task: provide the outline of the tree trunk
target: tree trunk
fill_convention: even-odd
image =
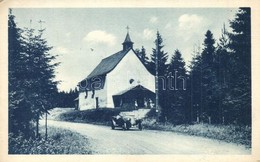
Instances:
[[[45,120],[45,140],[47,140],[47,111],[46,109]]]
[[[39,117],[37,115],[36,126],[36,138],[40,137],[39,136]]]

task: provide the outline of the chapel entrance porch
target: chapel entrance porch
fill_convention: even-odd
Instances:
[[[114,95],[113,96],[114,107],[115,107],[128,110],[133,110],[141,108],[153,108],[154,106],[155,97],[155,93],[144,87],[140,85],[137,85],[137,86],[129,88],[129,89],[122,91]]]

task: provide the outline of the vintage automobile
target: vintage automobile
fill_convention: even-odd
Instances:
[[[111,128],[114,129],[116,128],[114,127],[120,127],[124,129],[122,130],[128,130],[132,127],[136,127],[140,130],[142,130],[142,119],[135,118],[137,117],[134,115],[126,114],[128,115],[124,114],[118,114],[120,115],[112,116],[111,123]]]

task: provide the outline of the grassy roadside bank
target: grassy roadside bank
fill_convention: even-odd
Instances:
[[[110,126],[111,124],[111,117],[119,114],[121,110],[119,109],[101,108],[103,109],[96,109],[80,111],[69,111],[61,113],[53,118],[55,120],[68,121],[72,122],[89,123],[101,125],[105,125]]]
[[[157,130],[166,131],[170,131],[185,134],[204,137],[220,140],[233,143],[245,145],[247,148],[251,148],[251,127],[246,126],[230,125],[213,125],[205,124],[199,123],[201,124],[183,125],[174,125],[170,123],[157,123],[154,118],[150,117],[148,113],[148,118],[144,119],[142,123],[144,129]],[[55,117],[55,121],[56,120],[85,123],[89,123],[101,125],[105,125],[110,126],[111,122],[111,116],[119,114],[120,110],[114,109],[98,109],[96,110],[74,111],[69,111],[61,113]]]
[[[174,125],[170,123],[156,123],[155,119],[145,119],[142,123],[144,128],[147,129],[155,130],[170,131],[185,134],[196,136],[205,137],[213,139],[222,140],[222,141],[245,145],[247,148],[251,148],[251,127],[246,126],[230,125],[211,125],[203,123],[188,125]]]
[[[8,150],[9,154],[90,154],[92,153],[90,149],[89,148],[89,144],[87,139],[83,136],[77,133],[64,129],[52,127],[48,127],[48,139],[46,140],[43,138],[35,139],[29,138],[31,139],[26,139],[21,136],[15,137],[11,135],[9,135],[9,146]],[[44,136],[44,129],[42,126],[40,129],[40,133]]]

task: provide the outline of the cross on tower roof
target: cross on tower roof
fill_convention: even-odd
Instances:
[[[123,46],[123,50],[126,50],[130,48],[133,48],[133,43],[130,38],[129,31],[130,27],[129,29],[129,26],[126,27],[127,31],[126,37],[123,43],[122,42]]]

